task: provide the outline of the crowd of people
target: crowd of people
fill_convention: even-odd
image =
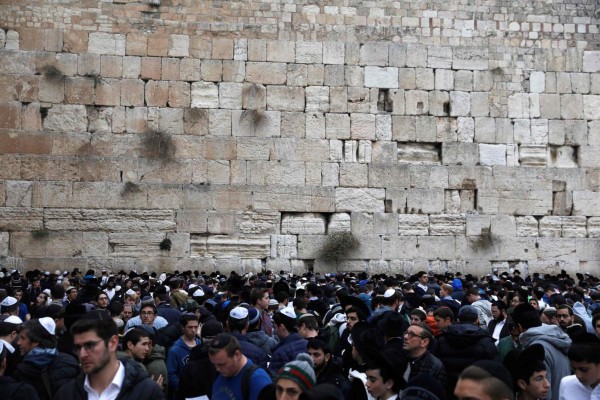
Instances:
[[[82,270],[70,271],[0,271],[0,397],[8,399],[105,399],[232,400],[309,399],[393,400],[397,399],[462,400],[600,400],[600,280],[591,274],[533,274],[522,277],[518,270],[492,273],[482,277],[456,272],[437,273],[422,271],[408,275],[372,275],[362,273],[289,275],[283,271],[226,275],[199,272],[147,273]]]

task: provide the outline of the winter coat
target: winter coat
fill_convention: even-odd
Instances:
[[[567,356],[567,352],[572,342],[567,333],[563,332],[557,325],[542,325],[540,326],[531,328],[521,334],[520,339],[521,344],[526,348],[533,344],[540,344],[544,347],[545,353],[545,363],[547,367],[547,376],[551,386],[546,398],[553,400],[558,400],[559,396],[559,388],[561,379],[566,376],[571,374],[569,360]]]
[[[39,400],[39,397],[35,389],[30,385],[26,383],[18,382],[14,381],[12,378],[4,376],[0,376],[0,392],[4,398],[14,400]]]
[[[161,302],[157,307],[157,311],[158,315],[164,318],[170,324],[178,324],[180,320],[181,316],[181,312],[176,308],[172,307],[169,303],[165,302]]]
[[[488,300],[481,299],[470,304],[477,309],[479,316],[479,326],[482,328],[487,330],[488,324],[493,318],[491,311],[491,304]]]
[[[165,348],[159,345],[154,345],[149,356],[145,360],[144,358],[143,364],[150,376],[154,379],[160,375],[164,378],[163,385],[163,391],[167,394],[168,382],[168,374],[166,364],[166,353]]]
[[[473,324],[456,324],[448,327],[447,331],[437,337],[437,346],[435,352],[435,356],[441,360],[447,372],[447,385],[449,398],[452,398],[452,393],[461,372],[467,367],[479,360],[490,360],[497,359],[498,351],[495,345],[495,341],[487,331]]]
[[[259,331],[247,332],[245,335],[248,340],[260,348],[264,351],[269,355],[271,355],[274,349],[278,343],[274,338],[269,336],[262,330],[257,330]]]
[[[177,394],[177,400],[183,400],[187,398],[199,397],[204,395],[210,398],[212,397],[212,386],[218,375],[216,369],[209,359],[208,348],[208,344],[203,344],[192,349],[188,362],[185,367],[179,383],[179,388]]]
[[[243,334],[239,332],[231,332],[232,335],[237,338],[240,343],[241,349],[242,354],[248,358],[255,364],[266,370],[269,357],[266,352],[254,344]]]
[[[44,371],[47,372],[50,385],[50,390],[53,395],[63,386],[74,380],[80,373],[79,362],[72,356],[57,351],[53,354],[46,352],[37,352],[38,348],[33,348],[24,358],[22,362],[18,365],[13,377],[16,381],[28,383],[36,390],[40,399],[44,400],[50,398],[44,385],[42,375]],[[46,351],[51,349],[42,349]]]
[[[302,338],[297,332],[294,332],[289,335],[280,341],[273,353],[273,355],[269,367],[269,371],[273,376],[277,374],[278,370],[284,366],[288,362],[295,360],[296,356],[299,354],[307,351],[307,340]]]
[[[140,399],[149,400],[163,400],[165,397],[161,389],[148,375],[145,369],[137,362],[125,359],[119,361],[124,365],[125,371],[125,376],[122,387],[116,400],[136,400]],[[84,388],[86,374],[81,374],[77,379],[72,381],[59,390],[53,400],[88,400],[88,395]]]

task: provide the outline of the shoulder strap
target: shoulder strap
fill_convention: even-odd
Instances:
[[[249,400],[250,396],[250,384],[251,378],[254,372],[259,368],[258,365],[254,364],[249,364],[245,369],[241,384],[241,390],[242,396],[244,400]]]
[[[41,373],[41,376],[44,387],[49,398],[51,400],[53,399],[53,396],[50,384],[50,381],[48,373],[47,368],[44,368]]]

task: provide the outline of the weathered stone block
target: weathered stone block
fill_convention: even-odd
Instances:
[[[192,256],[226,258],[229,257],[252,258],[265,258],[270,256],[271,245],[271,241],[269,237],[258,236],[248,237],[242,237],[219,235],[205,236],[191,235],[190,240],[190,253]]]
[[[48,110],[48,115],[44,121],[44,128],[52,131],[67,132],[85,132],[87,129],[87,114],[85,106],[81,105],[55,105]]]
[[[365,78],[364,87],[387,88],[398,88],[398,68],[392,67],[383,67],[367,66],[364,73]]]
[[[406,92],[405,90],[406,112],[407,115],[418,115],[427,114],[429,111],[429,100],[427,91],[407,90]]]
[[[465,69],[468,70],[489,70],[489,56],[487,47],[455,47],[453,50],[453,60],[452,69],[457,70]]]
[[[219,93],[218,86],[213,83],[207,82],[196,82],[192,83],[191,94],[191,108],[219,108]]]
[[[388,46],[389,46],[387,42],[370,42],[363,44],[360,48],[360,65],[375,65],[384,66],[388,64]]]
[[[327,233],[331,234],[335,233],[346,232],[351,232],[352,230],[351,218],[350,214],[346,213],[335,213],[330,216],[329,222],[327,226]]]
[[[248,62],[246,65],[246,81],[251,83],[280,85],[285,83],[287,78],[287,68],[285,63],[277,63],[273,62],[269,63],[255,62]]]
[[[447,165],[453,164],[462,165],[477,165],[479,162],[479,146],[475,143],[447,142],[442,143],[442,164]]]
[[[521,237],[537,237],[539,234],[538,221],[535,217],[531,216],[527,216],[519,217],[515,217],[516,232],[516,236]]]
[[[43,209],[38,208],[8,207],[9,208],[4,207],[0,209],[0,230],[9,231],[35,231],[44,228]]]
[[[340,163],[339,178],[339,185],[349,187],[363,187],[367,186],[368,180],[368,166],[364,164],[348,163]]]
[[[506,165],[506,145],[479,144],[479,157],[481,165]]]
[[[427,214],[434,213],[440,213],[444,211],[445,206],[444,191],[441,189],[409,189],[407,195],[406,212],[409,213]]]
[[[337,188],[335,191],[335,201],[336,211],[357,211],[380,212],[384,211],[385,189],[372,189],[350,188]]]
[[[262,212],[244,211],[242,212],[237,212],[236,215],[235,224],[239,232],[243,234],[275,234],[279,233],[280,221],[280,212]]]
[[[398,214],[398,235],[403,236],[425,236],[429,235],[429,217],[425,215]]]
[[[450,92],[450,116],[469,116],[471,103],[470,94],[466,92],[452,91],[454,92]]]
[[[306,112],[329,112],[329,87],[321,86],[310,86],[305,89],[306,91]]]
[[[583,101],[583,96],[579,94],[562,94],[561,97],[561,119],[583,119],[584,114]]]
[[[293,235],[271,235],[271,257],[273,258],[292,259],[297,257],[297,236]]]
[[[306,213],[302,213],[298,214],[285,214],[282,216],[281,227],[281,234],[294,235],[300,234],[305,235],[313,235],[325,234],[326,230],[326,219],[322,214]]]
[[[451,235],[456,236],[465,234],[466,220],[465,215],[456,215],[447,214],[443,215],[429,215],[430,225],[429,231],[432,236],[446,236]]]
[[[296,42],[296,63],[307,64],[319,64],[323,63],[323,42]]]
[[[304,89],[299,87],[274,86],[270,85],[267,90],[267,107],[272,110],[291,111],[296,111],[300,112],[305,110],[305,96]]]
[[[351,114],[351,137],[354,139],[375,139],[376,129],[376,120],[375,115],[371,114]]]

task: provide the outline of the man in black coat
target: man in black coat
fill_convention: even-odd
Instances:
[[[335,360],[331,349],[327,343],[320,339],[315,337],[308,340],[307,349],[307,353],[311,355],[313,362],[314,371],[316,375],[316,384],[323,384],[327,383],[332,384],[339,388],[345,398],[351,398],[351,386],[349,381],[344,374],[341,364]]]
[[[497,358],[498,352],[493,339],[486,330],[479,327],[479,313],[473,306],[468,305],[461,307],[459,313],[459,323],[449,326],[446,332],[445,332],[437,338],[437,345],[435,354],[443,363],[447,373],[447,380],[448,398],[454,398],[452,393],[461,372],[468,366],[479,360],[492,360]]]
[[[117,326],[107,313],[100,311],[92,311],[79,321],[74,324],[71,331],[74,337],[74,346],[80,362],[83,373],[76,379],[64,385],[54,396],[54,400],[69,400],[88,399],[88,390],[95,392],[97,396],[103,393],[109,397],[117,395],[120,400],[142,399],[161,400],[165,398],[161,389],[162,381],[161,377],[156,382],[152,380],[140,364],[132,361],[124,360],[118,360],[116,353],[119,341]],[[113,381],[120,382],[120,386],[114,385]]]

